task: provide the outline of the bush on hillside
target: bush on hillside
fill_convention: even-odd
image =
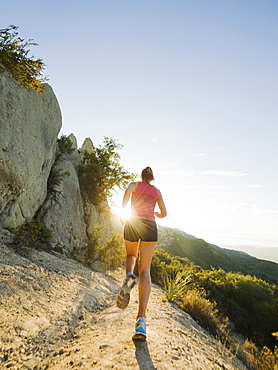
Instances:
[[[261,351],[252,341],[246,340],[243,343],[239,342],[235,351],[236,355],[249,369],[256,370],[278,370],[278,348],[276,345],[273,351],[268,348],[269,347],[264,346]],[[277,333],[272,333],[273,338],[277,338]],[[235,349],[235,346],[232,347]]]
[[[200,325],[211,333],[215,336],[221,339],[226,338],[227,330],[228,318],[221,316],[217,307],[217,302],[211,302],[207,297],[207,293],[202,289],[187,289],[182,298],[180,305],[182,309],[189,313],[191,317],[195,320],[200,323]]]
[[[164,267],[165,272],[164,274],[164,278],[163,287],[165,291],[167,300],[171,302],[176,301],[182,299],[185,295],[187,291],[187,285],[190,283],[191,277],[187,272],[186,270],[180,271],[176,273],[172,273],[171,276],[167,271],[167,269],[165,265]]]
[[[97,224],[94,228],[93,236],[90,241],[87,250],[86,261],[89,265],[96,261],[100,261],[102,267],[106,270],[114,270],[119,267],[123,266],[125,258],[125,253],[123,235],[113,232],[111,236],[107,237],[105,226]]]
[[[77,149],[73,148],[73,144],[69,137],[70,136],[61,135],[60,138],[57,139],[58,151],[58,157],[64,154],[66,154],[70,155]]]
[[[114,270],[118,268],[123,266],[125,260],[126,252],[125,254],[124,241],[122,235],[115,232],[113,232],[111,237],[102,245],[98,245],[96,249],[97,254],[102,266],[106,270]]]
[[[271,335],[272,331],[277,331],[278,325],[278,288],[258,278],[238,273],[226,272],[222,269],[204,270],[200,267],[188,262],[188,260],[172,256],[165,250],[158,248],[155,252],[151,269],[153,280],[165,288],[165,280],[174,278],[180,272],[185,271],[185,276],[191,276],[191,280],[188,285],[190,289],[201,290],[205,290],[207,300],[217,303],[217,309],[220,314],[232,321],[235,327],[236,331],[248,338],[261,347],[265,345],[273,350],[275,343]],[[172,288],[175,289],[173,281]]]
[[[151,270],[151,274],[153,281],[163,287],[165,286],[165,277],[168,276],[172,279],[175,277],[178,272],[183,270],[184,265],[188,263],[188,260],[177,257],[173,257],[165,250],[161,248],[156,248],[154,254],[152,261]]]
[[[90,153],[86,152],[84,153],[81,165],[78,166],[78,174],[81,190],[88,198],[92,203],[98,206],[107,200],[107,197],[112,197],[112,189],[116,186],[121,189],[127,186],[127,184],[135,178],[135,174],[127,172],[120,163],[120,156],[117,151],[123,147],[112,138],[104,137],[103,145],[97,148],[93,148]]]
[[[10,72],[14,79],[24,86],[32,88],[39,93],[41,93],[46,89],[40,84],[46,80],[46,78],[42,77],[42,72],[45,67],[42,59],[34,59],[34,56],[29,57],[28,55],[30,51],[27,47],[37,45],[32,39],[26,41],[18,36],[17,27],[13,25],[11,25],[5,29],[0,29],[0,62],[4,67],[4,68]]]
[[[248,338],[252,339],[259,346],[267,345],[273,348],[274,342],[270,334],[278,328],[278,288],[258,278],[238,273],[226,272],[221,269],[214,269],[212,270],[201,270],[192,274],[192,284],[196,287],[205,289],[211,301],[216,301],[218,309],[234,323],[236,330]]]
[[[278,346],[275,346],[273,350],[273,351],[268,348],[265,345],[261,351],[260,360],[263,365],[262,368],[264,370],[278,370]],[[278,339],[278,332],[275,332],[271,334],[277,341]]]
[[[48,229],[43,223],[37,220],[27,221],[16,230],[15,235],[16,233],[13,243],[14,246],[17,251],[27,251],[32,248],[40,250],[51,250],[50,245],[52,234],[52,230]]]

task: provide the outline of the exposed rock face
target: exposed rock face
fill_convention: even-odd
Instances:
[[[81,254],[87,243],[86,226],[84,220],[84,214],[83,201],[81,195],[77,173],[71,161],[65,158],[64,160],[60,160],[58,165],[55,167],[56,171],[61,170],[59,184],[53,186],[51,191],[48,195],[46,200],[36,216],[45,224],[45,226],[53,231],[52,244],[53,248],[62,252],[70,257],[74,251],[75,255]]]
[[[82,151],[87,151],[89,154],[93,148],[94,148],[92,140],[90,138],[86,138],[84,141],[84,142],[82,146]]]
[[[9,73],[1,70],[0,77],[0,197],[0,228],[15,228],[27,220],[32,218],[46,197],[47,193],[47,180],[55,157],[57,136],[61,127],[61,112],[55,95],[52,89],[47,83],[43,85],[47,88],[41,95],[31,89],[22,87],[11,77]]]
[[[26,221],[36,218],[43,222],[45,226],[53,231],[52,247],[68,256],[73,256],[83,262],[86,258],[87,245],[93,238],[95,224],[104,224],[108,237],[111,232],[110,209],[106,203],[97,209],[89,200],[82,197],[77,172],[77,168],[81,161],[85,150],[89,152],[94,148],[91,139],[87,138],[84,142],[81,150],[77,150],[77,141],[73,133],[69,137],[75,150],[72,154],[61,153],[57,148],[57,138],[61,125],[61,112],[54,93],[48,84],[44,84],[46,89],[41,95],[31,89],[22,87],[12,78],[8,72],[2,70],[0,65],[0,231],[0,239],[7,241],[12,239],[13,235],[9,230],[15,229]]]

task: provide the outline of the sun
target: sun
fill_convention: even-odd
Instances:
[[[131,217],[131,208],[130,201],[124,210],[122,210],[122,201],[124,192],[122,191],[116,192],[113,198],[112,201],[109,205],[112,212],[114,214],[120,219],[121,217],[125,221]]]
[[[125,209],[119,212],[119,216],[124,219],[124,221],[128,220],[131,216],[131,208],[127,206]]]

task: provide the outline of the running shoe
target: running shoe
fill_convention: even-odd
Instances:
[[[130,293],[131,289],[135,286],[136,282],[136,276],[132,273],[128,273],[125,279],[121,289],[118,295],[117,300],[117,307],[121,309],[125,309],[128,305],[130,300]]]
[[[136,340],[145,341],[146,339],[146,321],[145,317],[139,317],[135,325],[135,333],[132,338],[134,339],[132,340]]]

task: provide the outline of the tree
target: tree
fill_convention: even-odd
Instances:
[[[135,174],[127,171],[120,163],[120,156],[117,151],[122,148],[122,145],[118,143],[115,139],[104,137],[103,142],[103,146],[99,146],[98,148],[93,148],[90,153],[86,152],[84,153],[82,161],[78,168],[78,173],[81,189],[93,204],[99,205],[108,198],[112,196],[112,189],[116,186],[121,189],[127,186],[128,183],[135,178]]]
[[[21,85],[35,89],[38,93],[42,93],[46,89],[40,84],[47,80],[42,75],[42,71],[45,66],[42,59],[34,59],[34,56],[28,57],[30,50],[25,47],[38,45],[31,38],[27,41],[19,37],[18,38],[17,26],[11,25],[5,29],[0,29],[0,62],[4,67],[4,68],[10,72],[14,79],[18,81]]]

